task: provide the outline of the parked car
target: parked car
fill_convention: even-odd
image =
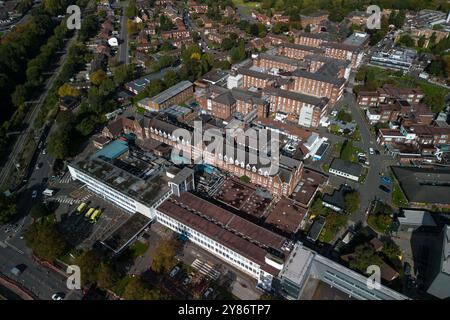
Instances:
[[[19,264],[17,265],[10,270],[10,272],[16,276],[20,276],[24,271],[27,267],[25,264]]]
[[[176,266],[171,270],[171,271],[169,275],[169,276],[173,278],[173,276],[174,278],[176,274],[180,271],[180,267]]]
[[[385,192],[388,193],[392,192],[391,191],[389,188],[384,185],[380,185],[379,188],[380,189]]]
[[[392,181],[389,177],[385,176],[382,176],[381,179],[383,183],[387,184],[391,184],[392,182]]]
[[[185,286],[191,283],[192,281],[192,277],[188,276],[183,280],[183,285],[185,285]]]
[[[32,195],[32,199],[35,199],[37,196],[37,190],[33,190]]]
[[[374,155],[375,154],[375,150],[371,147],[369,149],[369,153],[370,155]]]
[[[208,288],[205,292],[203,296],[206,300],[207,299],[211,296],[214,291],[214,289],[212,288]]]
[[[65,296],[65,293],[61,292],[58,292],[52,295],[52,300],[64,300]]]
[[[406,276],[410,276],[411,274],[411,269],[412,269],[410,264],[407,262],[405,262],[404,265],[404,273]]]

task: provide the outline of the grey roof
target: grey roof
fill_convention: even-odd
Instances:
[[[320,48],[309,46],[298,44],[287,42],[286,43],[282,43],[280,46],[282,47],[291,48],[304,51],[308,51],[314,53],[322,53],[325,51],[321,48]]]
[[[260,104],[260,105],[264,103],[261,92],[257,92],[246,90],[239,88],[233,88],[232,87],[231,92],[233,96],[236,100],[245,101],[251,101],[255,103],[256,104]]]
[[[320,234],[326,223],[326,219],[322,216],[319,216],[314,222],[310,229],[308,234],[308,238],[314,241],[315,241],[319,238]]]
[[[194,171],[190,168],[189,167],[185,167],[179,172],[178,172],[172,180],[171,182],[176,184],[178,185],[182,183],[186,180],[193,175]]]
[[[292,75],[297,77],[301,77],[315,80],[333,84],[339,86],[343,85],[345,83],[345,79],[344,78],[330,77],[329,76],[318,73],[313,73],[299,69],[298,69],[294,71],[293,71]]]
[[[231,93],[232,92],[224,92],[226,93],[221,94],[215,98],[214,99],[215,102],[225,105],[230,106],[236,103],[236,101]]]
[[[434,265],[438,271],[433,275],[434,277],[431,283],[426,292],[436,297],[441,299],[445,299],[450,297],[450,225],[445,225],[442,230],[441,235],[440,243],[436,246],[431,259],[430,265]]]
[[[355,176],[359,177],[360,176],[362,171],[362,167],[358,164],[337,158],[335,158],[332,162],[330,166],[330,169],[334,169],[334,170],[342,172]]]
[[[328,98],[318,98],[313,96],[307,95],[292,91],[285,90],[277,88],[269,88],[264,91],[265,94],[270,95],[284,97],[290,99],[307,103],[316,106],[323,108],[322,107],[326,106],[328,102]]]
[[[249,76],[256,78],[265,79],[276,79],[276,76],[266,73],[253,70],[246,68],[239,68],[237,71],[238,74],[241,74]]]
[[[391,168],[404,194],[409,202],[427,203],[450,204],[450,170],[446,169],[421,168],[413,167],[408,167],[392,166]]]
[[[290,58],[285,56],[275,55],[265,53],[261,53],[259,56],[263,59],[274,61],[299,67],[301,66],[305,66],[307,65],[306,62],[296,59]]]
[[[161,104],[165,102],[181,92],[193,86],[193,85],[190,81],[184,80],[167,89],[162,92],[151,98],[151,100],[158,104]]]
[[[333,77],[337,77],[342,67],[342,64],[339,64],[334,61],[327,61],[317,71],[317,73],[326,77],[333,78]]]
[[[317,39],[321,39],[327,41],[328,41],[332,38],[331,37],[329,33],[322,32],[318,33],[310,33],[302,31],[301,31],[297,33],[299,35],[297,36],[302,36]]]
[[[358,46],[350,44],[334,42],[328,42],[324,44],[321,44],[325,47],[338,49],[356,52],[362,50],[360,46]]]
[[[401,225],[420,226],[428,226],[432,227],[436,226],[436,224],[432,216],[429,212],[424,210],[410,209],[404,209],[402,210],[401,211],[401,215],[398,216],[398,220]]]
[[[341,186],[339,190],[334,190],[332,194],[331,195],[327,194],[324,194],[322,200],[323,202],[339,208],[343,210],[345,210],[345,195],[353,190],[349,187],[345,186]]]

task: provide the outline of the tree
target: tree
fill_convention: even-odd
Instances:
[[[377,254],[372,246],[368,244],[364,244],[356,247],[353,258],[349,262],[349,267],[352,269],[357,270],[365,274],[368,266],[372,265],[376,265],[380,266],[383,262],[381,258]]]
[[[28,95],[28,91],[24,85],[19,85],[17,86],[16,86],[15,90],[11,96],[12,103],[13,103],[15,107],[18,107],[24,104],[26,100]]]
[[[131,0],[126,8],[125,13],[126,17],[130,19],[132,19],[137,15],[138,11],[135,0]]]
[[[403,34],[398,41],[399,44],[409,47],[413,47],[415,46],[415,42],[413,38],[408,34]]]
[[[354,148],[353,145],[353,141],[351,140],[346,140],[342,145],[340,152],[340,158],[347,161],[351,161],[353,157]]]
[[[58,95],[61,97],[68,96],[77,97],[80,95],[80,91],[78,89],[71,85],[67,83],[66,83],[59,87],[58,91]]]
[[[145,91],[149,97],[152,97],[158,94],[164,90],[164,86],[163,82],[159,79],[153,79],[155,80],[151,80],[149,84],[145,89]]]
[[[177,247],[176,249],[176,245],[173,241],[169,241],[161,241],[157,248],[156,248],[151,267],[152,270],[158,273],[167,273],[175,265],[177,261],[175,258]]]
[[[126,286],[123,293],[122,298],[129,300],[156,300],[160,298],[156,290],[150,290],[149,286],[145,283],[141,277],[135,275],[129,282]]]
[[[97,272],[97,286],[104,290],[109,290],[113,289],[117,282],[119,278],[118,274],[111,264],[106,262],[102,262]]]
[[[0,194],[0,225],[4,224],[10,220],[12,216],[16,213],[16,206],[14,200],[15,199],[11,196],[9,197],[5,196],[3,192],[1,193]]]
[[[417,45],[418,47],[423,48],[425,44],[426,40],[426,39],[425,35],[422,35],[418,40]]]
[[[130,64],[122,64],[112,70],[114,80],[116,84],[117,85],[121,85],[133,79],[134,75],[135,66],[134,66]]]
[[[221,44],[221,48],[223,51],[227,51],[234,47],[235,43],[231,38],[224,38]]]
[[[70,138],[69,136],[70,128],[66,128],[58,126],[57,130],[51,134],[49,138],[48,147],[47,147],[49,155],[57,159],[64,159],[69,156],[70,152],[69,143],[70,145]]]
[[[359,208],[360,202],[360,195],[358,192],[354,191],[353,192],[347,193],[345,196],[345,203],[346,211],[349,213],[353,213]]]
[[[85,251],[75,259],[75,265],[79,266],[81,273],[81,282],[83,287],[84,287],[97,282],[97,273],[100,268],[101,259],[97,253],[91,250],[92,251]]]
[[[67,242],[57,228],[55,223],[43,220],[34,223],[25,231],[25,239],[27,246],[33,250],[33,253],[41,259],[52,262],[57,258],[65,254],[69,247]]]
[[[90,79],[93,84],[97,86],[100,86],[101,83],[107,79],[107,75],[106,74],[103,70],[99,69],[100,70],[95,71],[90,75]]]
[[[176,72],[172,70],[168,70],[165,74],[163,78],[163,81],[166,87],[170,87],[174,85],[180,81]]]
[[[30,211],[30,215],[35,219],[38,219],[46,216],[50,214],[50,213],[46,205],[42,203],[38,203],[34,205],[33,206]]]

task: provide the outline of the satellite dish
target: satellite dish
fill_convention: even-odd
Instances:
[[[108,40],[108,44],[112,47],[117,47],[118,45],[118,39],[114,37],[113,37]]]

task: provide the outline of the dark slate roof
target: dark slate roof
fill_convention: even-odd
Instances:
[[[358,164],[347,161],[337,158],[335,158],[332,162],[330,166],[330,169],[332,169],[349,174],[355,176],[360,176],[362,171],[362,167]]]
[[[350,187],[346,186],[341,186],[339,190],[334,190],[332,194],[331,195],[327,194],[324,194],[322,201],[329,204],[339,208],[343,210],[345,210],[345,195],[353,190]]]
[[[277,88],[269,88],[264,91],[265,94],[269,95],[278,96],[298,101],[301,101],[312,105],[321,107],[325,106],[328,102],[328,98],[318,98],[313,96],[307,95],[292,91],[285,90]]]
[[[293,71],[292,75],[297,77],[301,77],[314,80],[321,81],[326,83],[330,83],[334,85],[340,86],[344,84],[345,83],[345,79],[344,78],[330,77],[329,76],[318,73],[313,73],[299,69]]]
[[[391,166],[391,168],[400,186],[408,201],[412,202],[429,203],[450,204],[450,170],[446,169],[420,168],[412,167]]]

